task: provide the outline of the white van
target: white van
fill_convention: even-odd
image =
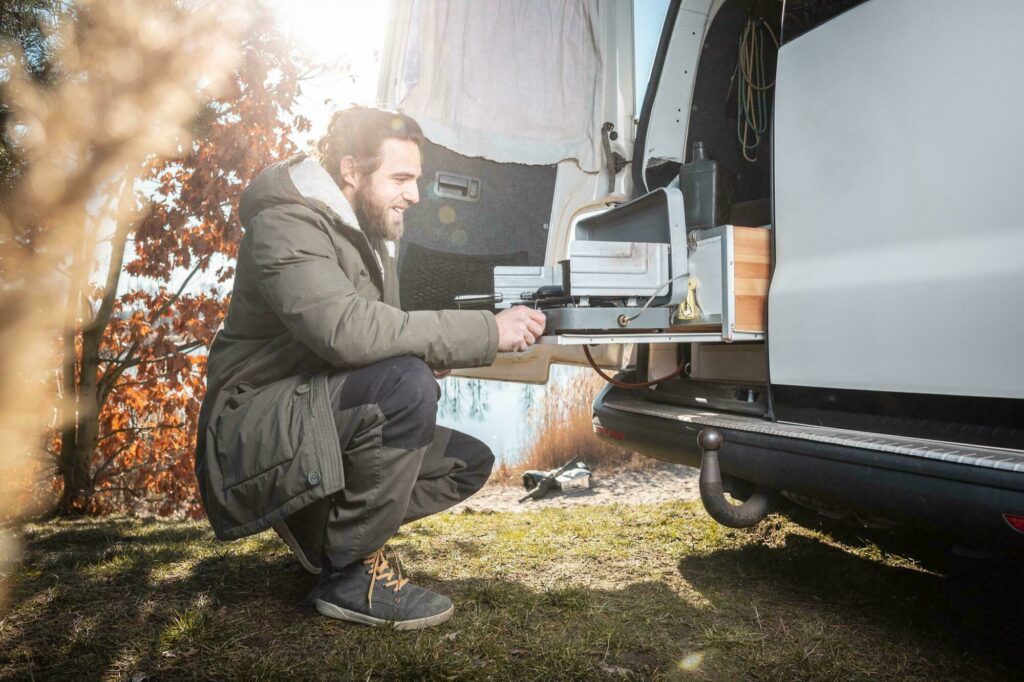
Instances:
[[[549,332],[539,345],[472,376],[542,383],[552,362],[589,363],[618,373],[594,404],[594,429],[604,437],[655,458],[701,467],[702,498],[711,515],[730,526],[752,525],[770,511],[779,494],[819,510],[881,524],[909,524],[974,542],[1024,545],[1024,253],[1024,142],[1018,121],[1024,106],[1024,46],[1015,33],[1024,23],[1024,2],[957,3],[922,0],[672,0],[641,109],[635,110],[633,9],[630,2],[436,4],[397,0],[380,89],[382,103],[414,114],[432,142],[425,149],[423,206],[409,215],[400,260],[404,308],[526,304],[546,310]],[[715,164],[716,193],[708,194],[707,173],[694,185],[692,150],[698,141]]]

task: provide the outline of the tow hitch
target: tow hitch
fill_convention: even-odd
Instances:
[[[743,528],[753,526],[765,518],[774,508],[776,491],[757,484],[751,495],[741,504],[732,504],[725,496],[717,453],[724,441],[720,432],[713,428],[705,428],[698,434],[698,444],[702,451],[702,459],[699,480],[699,487],[702,504],[709,515],[719,523],[732,528]]]

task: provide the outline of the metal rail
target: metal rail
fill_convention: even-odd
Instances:
[[[727,338],[720,332],[708,332],[706,333],[643,333],[629,334],[625,333],[597,334],[562,333],[554,336],[542,336],[537,342],[541,344],[560,345],[592,345],[642,343],[709,343],[755,341],[764,341],[764,333],[742,332],[734,332],[731,339]]]

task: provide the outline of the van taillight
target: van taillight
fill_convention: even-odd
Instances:
[[[1007,523],[1016,531],[1024,534],[1024,516],[1006,513],[1004,513],[1003,516]]]
[[[622,432],[612,430],[600,425],[594,424],[593,429],[595,433],[619,440],[624,440],[624,433]],[[1021,532],[1024,532],[1024,528],[1020,528]]]

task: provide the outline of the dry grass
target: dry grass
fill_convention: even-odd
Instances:
[[[550,382],[539,404],[532,408],[529,417],[533,430],[537,435],[533,444],[527,449],[519,460],[510,464],[503,462],[492,475],[492,482],[506,483],[515,481],[522,471],[531,469],[546,470],[557,468],[577,456],[593,470],[607,471],[653,467],[658,464],[651,459],[600,440],[593,432],[592,417],[592,402],[606,382],[592,372],[576,372],[563,381]]]

